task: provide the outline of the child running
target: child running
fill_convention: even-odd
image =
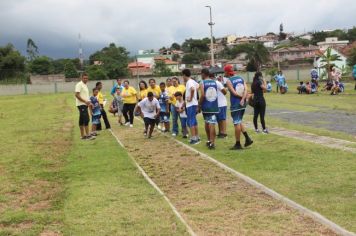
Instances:
[[[152,92],[148,92],[146,98],[139,102],[135,109],[135,113],[140,113],[141,117],[144,119],[145,129],[144,135],[148,137],[146,138],[151,138],[157,118],[159,117],[160,111],[161,109],[158,101],[154,96]],[[148,131],[148,136],[147,134]]]
[[[121,96],[121,90],[120,88],[116,88],[116,94],[113,101],[112,105],[118,114],[118,123],[121,125],[123,125],[122,119],[123,113],[122,114],[123,106],[123,98]]]
[[[160,87],[161,93],[159,97],[159,103],[161,108],[160,115],[161,131],[165,132],[169,132],[170,128],[170,116],[169,97],[168,93],[166,90],[166,85],[163,81],[161,84],[160,82]]]
[[[183,94],[179,91],[174,94],[176,100],[175,107],[177,113],[179,114],[181,123],[183,138],[188,138],[187,120],[187,116],[185,107],[185,103],[183,98]]]
[[[97,126],[100,122],[101,112],[101,108],[98,100],[97,97],[99,90],[96,88],[95,88],[91,91],[93,91],[93,95],[90,98],[91,105],[89,106],[90,108],[91,113],[92,117],[92,129],[91,136],[97,136],[97,131],[96,133]]]

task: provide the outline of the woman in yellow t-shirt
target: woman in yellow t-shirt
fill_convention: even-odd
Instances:
[[[142,81],[139,82],[140,95],[139,100],[140,101],[144,99],[146,96],[147,98],[147,92],[148,94],[147,88],[147,84],[146,82],[142,80]]]
[[[134,113],[133,115],[134,111],[137,101],[137,92],[134,87],[130,86],[128,80],[125,80],[124,83],[124,87],[122,90],[121,95],[123,98],[123,104],[124,102],[123,111],[123,115],[125,119],[125,125],[128,126],[133,127]]]
[[[156,85],[156,83],[155,79],[150,79],[149,82],[149,86],[147,90],[147,92],[152,92],[155,98],[156,97],[158,100],[161,93],[160,87]]]

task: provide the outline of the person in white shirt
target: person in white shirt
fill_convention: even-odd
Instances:
[[[185,103],[183,99],[183,94],[179,91],[177,91],[174,95],[176,99],[176,105],[175,103],[176,112],[179,114],[181,123],[183,138],[185,138],[185,140],[188,136],[187,123],[187,117],[186,112]]]
[[[190,144],[196,144],[200,143],[200,139],[198,135],[198,123],[196,117],[198,109],[198,94],[199,84],[194,80],[190,77],[191,73],[189,69],[184,69],[182,72],[184,81],[186,84],[185,100],[186,106],[187,120],[187,124],[190,129],[191,133],[191,137]]]
[[[159,101],[155,98],[153,93],[152,92],[148,92],[147,97],[143,99],[143,100],[139,102],[135,109],[135,114],[139,112],[141,116],[144,120],[145,126],[145,130],[144,134],[147,135],[147,130],[148,132],[148,138],[151,138],[156,122],[156,121],[159,116],[161,108],[160,109]]]
[[[77,83],[75,87],[75,91],[76,105],[79,111],[79,124],[81,136],[82,141],[83,140],[90,140],[95,139],[95,137],[90,135],[89,130],[89,119],[88,106],[91,105],[89,94],[89,91],[87,85],[88,79],[89,79],[87,74],[83,73],[81,77],[81,81]]]
[[[226,124],[227,104],[227,100],[225,96],[227,94],[227,90],[224,86],[222,82],[220,82],[220,80],[215,78],[214,74],[210,73],[210,78],[215,79],[216,79],[217,87],[218,101],[219,113],[217,114],[218,128],[219,129],[217,137],[219,138],[223,138],[227,137],[226,128]]]

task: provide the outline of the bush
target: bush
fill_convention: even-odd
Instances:
[[[88,73],[90,80],[105,80],[109,79],[104,69],[97,65],[92,65],[88,67],[86,71]]]
[[[72,61],[68,61],[65,63],[64,70],[65,78],[78,78],[79,76],[79,75],[77,71],[73,62]]]

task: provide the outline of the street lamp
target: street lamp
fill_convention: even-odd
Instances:
[[[215,66],[214,57],[214,51],[213,36],[213,25],[216,24],[212,22],[212,10],[211,6],[204,6],[208,8],[209,8],[210,12],[210,22],[207,24],[210,26],[211,40],[211,66]]]

